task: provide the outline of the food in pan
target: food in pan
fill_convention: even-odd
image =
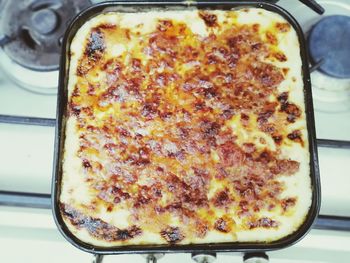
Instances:
[[[299,42],[295,30],[284,18],[272,12],[257,8],[226,11],[213,10],[155,11],[136,13],[111,12],[99,15],[86,22],[77,32],[70,46],[68,97],[60,202],[60,210],[66,226],[80,240],[97,246],[113,246],[155,244],[176,244],[238,242],[271,242],[290,235],[302,225],[309,211],[312,196],[309,166],[309,157]]]

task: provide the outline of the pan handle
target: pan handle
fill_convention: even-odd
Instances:
[[[324,59],[322,59],[317,62],[313,64],[310,64],[309,70],[310,72],[311,73],[315,71],[324,63]]]
[[[325,9],[319,4],[314,0],[298,0],[301,2],[305,5],[307,6],[320,15],[322,15],[325,11]]]

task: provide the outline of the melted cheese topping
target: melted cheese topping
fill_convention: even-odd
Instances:
[[[60,205],[64,220],[70,231],[82,241],[99,246],[117,246],[135,244],[177,244],[227,242],[272,242],[295,232],[303,222],[309,210],[312,196],[309,173],[309,158],[299,44],[296,32],[281,16],[265,10],[252,8],[232,11],[199,11],[195,10],[136,13],[108,13],[94,17],[81,27],[72,41],[69,75],[68,94],[69,99]]]

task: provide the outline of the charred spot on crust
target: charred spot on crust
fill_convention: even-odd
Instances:
[[[87,169],[92,167],[90,162],[86,159],[83,159],[82,163],[84,168],[86,168]]]
[[[256,148],[254,144],[252,143],[244,143],[242,148],[245,153],[251,154],[256,151]]]
[[[208,231],[208,223],[204,221],[204,222],[200,220],[199,219],[196,223],[196,236],[201,237],[199,238],[204,238],[206,235]]]
[[[297,198],[284,198],[286,199],[281,200],[281,206],[284,212],[285,211],[286,211],[291,207],[295,206],[297,200],[295,199]]]
[[[126,39],[131,40],[130,29],[127,29],[124,31]]]
[[[256,221],[251,222],[250,221],[248,225],[250,229],[259,228],[277,228],[279,225],[280,224],[276,221],[266,217],[263,217]]]
[[[140,235],[142,232],[140,228],[134,225],[126,229],[119,229],[116,231],[115,238],[117,240],[126,240],[131,239],[136,236]]]
[[[245,121],[248,121],[249,120],[249,116],[243,113],[241,113],[241,119]]]
[[[285,77],[287,75],[290,70],[289,68],[283,68],[282,70]]]
[[[155,201],[157,199],[162,197],[162,192],[160,188],[160,185],[157,184],[150,187],[148,186],[141,186],[139,190],[139,192],[134,203],[134,207],[136,207],[137,208]]]
[[[258,122],[260,124],[266,123],[270,117],[274,114],[276,105],[275,103],[266,103],[263,108],[262,111],[263,112],[258,113],[257,123]]]
[[[102,220],[90,217],[75,209],[69,205],[60,203],[60,209],[63,216],[70,221],[72,225],[79,229],[83,228],[87,230],[90,235],[98,239],[109,241],[123,241],[131,239],[141,234],[142,230],[138,227],[134,225],[126,229],[120,229],[114,226],[109,224]]]
[[[254,32],[257,32],[255,33],[259,32],[260,26],[260,24],[253,24],[252,27]]]
[[[208,205],[208,199],[206,193],[208,186],[208,176],[206,172],[201,170],[194,170],[194,175],[190,175],[186,180],[183,180],[174,174],[170,173],[166,177],[165,181],[167,189],[174,195],[174,200],[175,201],[171,202],[180,208],[185,208],[192,211],[200,207],[204,207]],[[174,209],[173,204],[169,208]]]
[[[77,68],[76,74],[78,75],[76,76],[83,76],[88,72],[89,68],[85,66],[81,65],[80,64]]]
[[[172,21],[168,20],[160,20],[158,24],[157,29],[162,32],[166,31],[170,28],[174,26],[173,25]]]
[[[178,227],[170,227],[170,226],[160,232],[161,236],[169,243],[173,244],[179,242],[185,238]]]
[[[220,124],[217,122],[212,122],[207,120],[203,120],[200,125],[201,131],[203,133],[203,137],[207,139],[214,138],[219,132],[220,128]]]
[[[156,103],[145,103],[141,111],[141,115],[145,117],[147,119],[151,119],[155,118],[158,113],[158,107]]]
[[[294,130],[294,131],[287,135],[287,138],[293,141],[300,143],[302,146],[303,144],[302,134],[300,130]]]
[[[301,111],[298,107],[297,105],[288,102],[288,92],[282,92],[277,98],[281,105],[280,108],[280,112],[285,112],[287,115],[287,121],[291,123],[294,123],[297,118],[301,116]]]
[[[99,28],[97,28],[93,30],[92,31],[89,38],[85,52],[85,53],[89,58],[98,59],[102,54],[105,49],[105,45],[104,36],[102,32]]]
[[[263,45],[262,43],[254,43],[254,45],[253,43],[251,47],[253,51],[257,51],[260,50]]]
[[[274,158],[270,151],[266,150],[265,150],[261,152],[259,156],[256,160],[256,161],[261,162],[265,164],[266,164],[272,161]]]
[[[111,192],[111,193],[114,197],[114,203],[118,203],[122,200],[125,200],[130,198],[131,197],[129,193],[122,191],[123,190],[119,187],[115,186],[113,186]]]
[[[148,149],[145,147],[144,147],[140,149],[135,153],[131,153],[126,160],[129,164],[137,166],[144,166],[150,164],[149,149]]]
[[[72,102],[71,101],[68,105],[68,111],[69,115],[78,117],[80,115],[81,111],[81,106]]]
[[[273,133],[276,131],[275,126],[273,123],[260,123],[259,128],[261,130],[266,133],[272,134]]]
[[[260,63],[258,64],[253,66],[249,66],[252,73],[255,79],[256,79],[265,87],[271,88],[275,87],[280,84],[283,80],[284,79],[283,75],[280,71],[280,69],[275,66],[271,64],[265,63]]]
[[[104,35],[100,28],[94,28],[91,32],[89,37],[87,41],[86,47],[84,51],[84,55],[79,61],[78,67],[76,72],[77,76],[83,76],[87,74],[95,65],[97,61],[98,61],[102,58],[105,48]]]
[[[115,154],[117,147],[117,145],[113,143],[108,143],[103,146],[103,147],[109,155],[113,156]]]
[[[279,145],[282,143],[283,137],[282,135],[273,135],[272,137],[275,143]]]
[[[226,233],[230,232],[231,230],[230,222],[229,222],[223,218],[220,218],[215,222],[214,227],[215,229],[221,232]]]
[[[229,193],[228,189],[223,189],[225,190],[221,191],[214,196],[213,201],[214,205],[217,207],[224,207],[230,204],[231,202],[232,201],[230,195],[229,197]]]
[[[219,146],[219,156],[222,161],[223,166],[239,166],[241,165],[244,158],[244,155],[241,149],[231,141],[229,141]]]
[[[277,97],[278,101],[282,104],[285,104],[288,100],[289,94],[288,92],[284,92],[282,93]]]
[[[286,55],[281,52],[276,52],[274,55],[274,56],[278,61],[283,62],[287,61],[287,59]]]
[[[286,23],[282,23],[278,22],[275,25],[275,26],[279,31],[280,32],[285,33],[289,31],[291,27],[290,24]]]
[[[104,24],[100,24],[98,27],[98,28],[103,29],[108,29],[106,30],[111,29],[117,28],[116,27],[116,25],[115,24],[105,23]]]
[[[221,180],[228,177],[229,174],[227,172],[223,167],[218,167],[217,170],[215,177],[217,179]]]
[[[79,86],[76,84],[72,93],[71,97],[76,97],[80,96],[80,93]]]
[[[199,14],[200,18],[202,18],[205,23],[208,27],[212,27],[217,26],[217,16],[214,14],[212,14],[206,11],[200,11]]]
[[[141,70],[141,66],[142,66],[141,60],[137,58],[133,58],[132,61],[132,69],[137,72]]]
[[[298,171],[299,169],[300,163],[296,161],[292,160],[278,160],[277,163],[277,167],[274,169],[278,169],[275,171],[280,174],[291,175],[292,175]]]
[[[151,34],[151,35],[148,42],[149,42],[149,49],[151,53],[151,54],[158,55],[162,53],[166,52],[170,59],[171,58],[175,58],[177,54],[176,53],[174,47],[178,44],[179,40],[178,36],[173,34],[166,34],[166,32],[163,32],[159,31],[159,32],[155,34]]]
[[[240,44],[240,43],[244,41],[244,37],[242,35],[238,35],[238,36],[229,37],[227,40],[227,44],[230,48],[237,49]]]
[[[91,96],[94,96],[95,94],[96,87],[93,85],[89,83],[87,94]]]
[[[272,45],[277,45],[278,43],[278,41],[275,35],[271,32],[266,32],[266,38],[269,44],[270,43]]]
[[[222,112],[221,116],[226,120],[228,120],[232,118],[235,113],[234,109],[232,108],[228,108],[230,109],[226,109]]]
[[[287,113],[288,114],[287,119],[288,122],[292,123],[296,122],[294,121],[301,116],[301,112],[297,105],[296,105],[292,103],[286,103],[281,106],[281,110]]]

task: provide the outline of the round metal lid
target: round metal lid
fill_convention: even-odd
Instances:
[[[80,0],[76,1],[62,0],[22,0],[20,1],[7,1],[0,12],[1,16],[0,25],[0,31],[1,35],[6,36],[7,40],[3,45],[3,50],[13,61],[26,68],[38,71],[48,71],[57,70],[59,66],[59,61],[61,50],[60,41],[70,20],[80,11],[91,4],[89,0]]]
[[[322,19],[312,27],[308,40],[309,50],[313,61],[317,63],[322,60],[324,61],[319,68],[320,71],[330,76],[338,78],[350,78],[350,16],[338,15],[333,15]]]

